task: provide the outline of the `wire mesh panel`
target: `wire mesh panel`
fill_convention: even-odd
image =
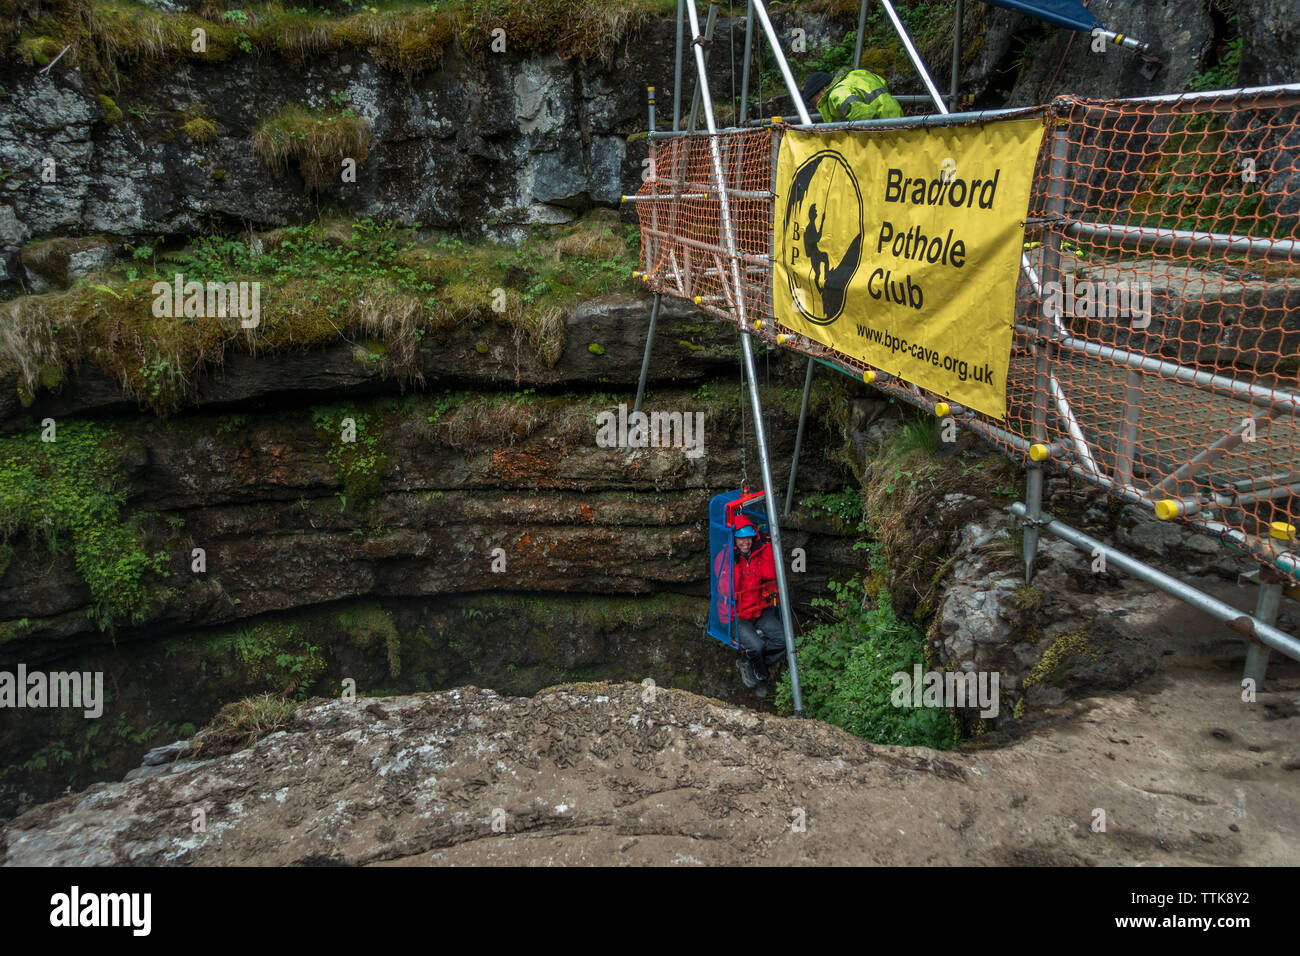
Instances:
[[[1300,108],[1300,87],[1191,96],[1106,101],[1056,100],[1035,168],[1026,227],[1004,422],[957,408],[958,419],[1022,462],[1035,444],[1048,452],[1047,464],[1218,537],[1300,582],[1293,554],[1300,473],[1297,415],[1300,405]],[[755,335],[827,362],[921,408],[933,409],[939,398],[779,326],[772,320],[771,255],[776,129],[718,134],[677,136],[654,143],[653,175],[637,196],[648,284],[656,291],[694,300],[720,319],[745,322]],[[889,126],[867,124],[854,135],[890,136]],[[925,122],[968,125],[979,120],[959,116]]]
[[[717,135],[715,148],[710,136],[678,136],[656,142],[652,154],[652,177],[641,187],[637,202],[647,279],[656,290],[694,300],[718,317],[734,322],[742,314],[749,320],[771,315],[771,229],[774,132],[761,129]],[[723,198],[716,186],[719,169],[725,186],[725,201],[732,231],[724,231]]]
[[[1007,419],[1011,431],[1059,447],[1055,462],[1110,490],[1217,535],[1297,578],[1291,559],[1300,471],[1296,426],[1300,333],[1300,260],[1294,246],[1300,217],[1300,145],[1296,108],[1275,93],[1241,91],[1208,97],[1094,102],[1068,98],[1058,101],[1051,142],[1045,143],[1031,202],[1030,259],[1040,278],[1039,288],[1023,274],[1018,290],[1017,329],[1013,359],[1018,394]]]

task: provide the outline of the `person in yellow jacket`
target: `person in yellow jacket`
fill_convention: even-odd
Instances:
[[[881,77],[865,69],[851,70],[839,80],[824,72],[816,72],[809,76],[802,92],[803,100],[808,107],[816,107],[826,123],[902,117],[903,113],[900,105],[889,93],[885,82]]]

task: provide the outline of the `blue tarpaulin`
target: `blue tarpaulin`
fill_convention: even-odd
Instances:
[[[708,634],[723,643],[735,648],[740,648],[735,626],[732,620],[735,604],[730,583],[733,579],[733,547],[734,515],[728,515],[728,505],[740,502],[732,511],[747,516],[763,536],[768,535],[768,523],[765,504],[760,493],[736,490],[717,495],[710,501],[710,610],[706,629]]]
[[[1078,0],[984,0],[991,4],[1019,11],[1064,28],[1085,32],[1089,32],[1103,24]]]

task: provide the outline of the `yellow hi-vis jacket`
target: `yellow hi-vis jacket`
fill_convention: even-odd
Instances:
[[[889,94],[884,80],[868,70],[859,69],[848,73],[829,88],[818,104],[818,108],[824,120],[828,122],[852,121],[900,117],[904,114],[899,103]]]

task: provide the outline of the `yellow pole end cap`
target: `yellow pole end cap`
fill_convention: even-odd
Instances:
[[[1030,445],[1029,456],[1032,461],[1041,462],[1048,460],[1050,456],[1050,450],[1049,446],[1039,443],[1034,443]]]
[[[863,372],[863,381],[868,384],[873,383],[876,377],[876,373],[870,369]]]
[[[951,413],[950,405],[946,402],[938,402],[935,406],[934,411],[935,415],[941,418],[946,417]]]
[[[624,194],[620,196],[620,203],[625,203],[627,200],[627,196],[628,195]]]
[[[693,298],[693,302],[697,305],[702,304],[702,297],[698,295]]]
[[[1156,516],[1161,520],[1170,520],[1179,516],[1182,510],[1182,506],[1178,501],[1171,499],[1163,499],[1156,503],[1155,510]]]
[[[1270,526],[1270,536],[1275,539],[1290,541],[1295,539],[1296,535],[1296,526],[1283,521],[1273,521]]]
[[[637,270],[633,270],[631,274],[633,278],[640,278],[641,273]]]
[[[781,116],[774,116],[771,120],[772,124],[778,124],[781,120]]]
[[[753,321],[753,328],[757,330],[762,328],[763,323],[761,319]]]
[[[788,339],[787,335],[783,333],[778,333],[776,339],[778,344],[784,345]]]

